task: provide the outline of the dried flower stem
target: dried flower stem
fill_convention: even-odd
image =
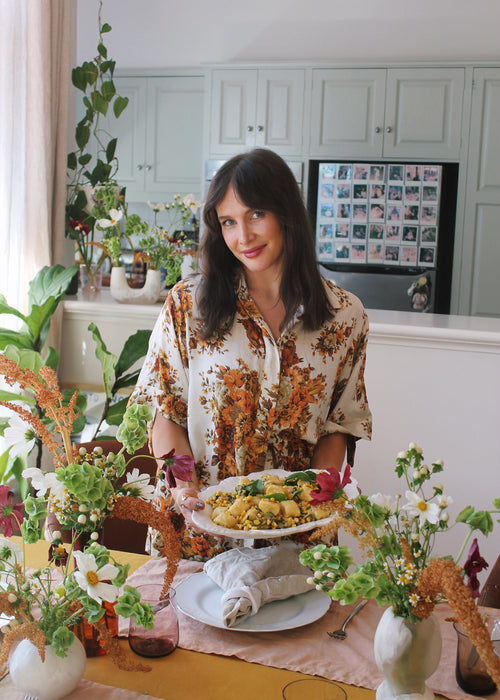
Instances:
[[[500,658],[495,653],[491,638],[472,595],[469,589],[465,586],[460,568],[453,561],[444,559],[435,559],[420,574],[417,592],[423,600],[428,596],[433,600],[441,593],[445,595],[456,616],[470,639],[476,647],[478,652],[494,682],[500,687]],[[416,611],[415,614],[423,619],[431,614],[434,604],[429,602],[424,609]]]

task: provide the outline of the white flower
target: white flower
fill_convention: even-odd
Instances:
[[[96,561],[93,554],[75,551],[74,554],[78,569],[74,572],[75,579],[80,588],[86,592],[88,596],[92,598],[101,604],[103,600],[112,603],[116,601],[118,594],[118,588],[111,584],[102,582],[106,580],[113,580],[119,574],[119,568],[111,564],[107,564],[98,569]]]
[[[157,212],[164,211],[165,209],[165,204],[161,202],[160,202],[156,204],[151,203],[153,202],[147,201],[147,205],[154,211]]]
[[[62,500],[64,497],[64,487],[62,483],[57,480],[55,472],[51,472],[43,473],[39,468],[28,468],[23,470],[22,475],[25,479],[30,479],[33,487],[37,493],[37,497],[43,496],[49,491],[51,498],[54,498]]]
[[[138,468],[135,468],[126,474],[127,483],[126,487],[132,487],[138,490],[140,497],[148,501],[152,499],[154,495],[154,486],[149,484],[150,478],[149,474],[145,473],[140,474]]]
[[[119,210],[115,209],[111,209],[109,212],[109,219],[106,218],[100,219],[97,222],[98,226],[103,229],[106,229],[115,225],[120,221],[123,216],[123,212]]]
[[[15,543],[7,539],[0,537],[0,550],[4,556],[2,556],[2,560],[0,562],[0,571],[3,570],[3,564],[6,563],[12,565],[23,562],[23,555],[21,547]]]
[[[201,207],[201,201],[195,200],[193,194],[189,194],[182,197],[182,203],[185,207],[190,209],[193,214]]]
[[[412,491],[407,490],[405,495],[409,503],[403,506],[403,509],[408,511],[410,517],[418,517],[420,528],[427,522],[435,524],[439,521],[440,507],[435,503],[426,502],[425,499]]]
[[[453,499],[449,496],[445,496],[444,494],[441,494],[437,496],[436,501],[440,508],[446,508],[453,503]]]
[[[373,504],[378,506],[386,511],[391,515],[395,513],[397,506],[396,501],[393,501],[390,495],[385,495],[379,492],[369,497],[369,501]]]
[[[4,430],[4,438],[6,443],[6,447],[10,449],[10,456],[15,457],[22,453],[29,453],[34,447],[36,439],[35,433],[27,423],[15,412],[10,418],[8,427]]]

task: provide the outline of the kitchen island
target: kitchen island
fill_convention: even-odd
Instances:
[[[370,494],[378,491],[389,494],[404,493],[406,486],[398,481],[394,473],[395,456],[412,441],[422,446],[427,463],[441,459],[446,463],[442,480],[446,492],[455,501],[450,508],[452,519],[467,504],[489,508],[493,498],[500,496],[500,319],[377,310],[368,310],[370,332],[367,355],[366,383],[369,402],[374,418],[372,442],[358,441],[354,472],[364,493]],[[96,324],[109,351],[119,354],[126,339],[138,329],[152,329],[161,309],[161,302],[149,307],[116,303],[106,288],[93,298],[67,297],[63,304],[63,338],[59,376],[63,386],[102,391],[100,363],[95,356],[95,344],[88,329],[89,322]],[[437,542],[436,553],[456,553],[465,533],[465,529],[459,525]],[[490,538],[480,542],[481,550],[491,564],[498,555],[498,545]]]

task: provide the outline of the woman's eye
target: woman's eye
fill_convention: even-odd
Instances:
[[[265,212],[263,211],[257,210],[253,212],[252,213],[252,218],[257,219],[261,218],[265,216]]]
[[[234,225],[234,220],[230,219],[226,219],[220,222],[222,227],[228,227]]]

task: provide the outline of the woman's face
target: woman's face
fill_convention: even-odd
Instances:
[[[242,264],[248,274],[267,272],[274,272],[281,276],[283,249],[283,235],[277,217],[269,211],[249,208],[242,202],[237,197],[231,185],[215,209],[217,213],[225,243],[233,254]]]

